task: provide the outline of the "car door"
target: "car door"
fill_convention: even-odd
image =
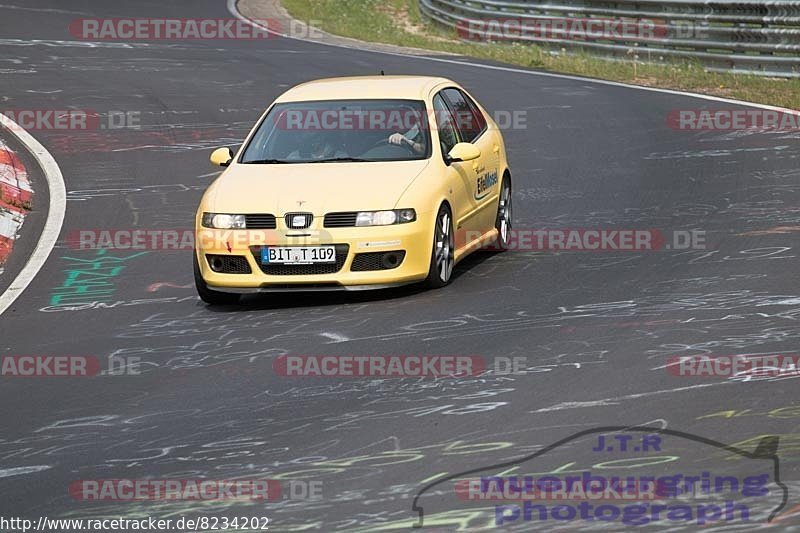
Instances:
[[[453,212],[456,248],[462,248],[468,240],[474,239],[474,235],[467,233],[471,229],[467,222],[473,221],[477,203],[472,198],[472,184],[475,178],[472,162],[454,162],[446,167],[446,178],[449,188],[450,203]],[[454,116],[445,101],[440,91],[432,99],[442,156],[446,156],[455,145],[461,141]]]
[[[481,111],[475,103],[468,95],[458,88],[447,88],[442,92],[455,117],[460,137],[463,142],[469,142],[475,145],[481,151],[481,158],[472,162],[472,169],[475,174],[471,184],[471,197],[477,211],[472,215],[473,220],[470,224],[473,230],[479,230],[483,233],[494,227],[495,223],[497,199],[500,185],[499,178],[500,147],[495,138],[495,134],[488,129],[486,120]]]

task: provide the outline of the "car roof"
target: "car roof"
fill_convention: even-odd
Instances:
[[[275,102],[353,99],[401,99],[424,100],[435,86],[444,83],[456,85],[451,80],[440,77],[416,76],[379,76],[370,76],[345,77],[322,79],[307,82],[294,87],[282,94]]]

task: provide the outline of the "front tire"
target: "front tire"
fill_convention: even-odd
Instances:
[[[450,282],[454,266],[455,242],[451,210],[444,203],[440,208],[436,217],[431,258],[428,276],[424,283],[427,288],[442,288]]]
[[[504,251],[508,249],[511,236],[512,226],[512,196],[511,183],[508,176],[504,176],[501,187],[501,192],[499,198],[495,226],[498,235],[495,242],[496,244],[495,249],[498,251]]]
[[[196,253],[193,253],[193,262],[195,283],[198,294],[202,301],[210,305],[232,305],[238,303],[239,299],[239,295],[237,294],[220,292],[209,289],[207,285],[202,277]]]

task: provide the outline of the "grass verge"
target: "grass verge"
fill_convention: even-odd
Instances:
[[[454,31],[425,21],[420,14],[417,0],[281,0],[284,6],[294,18],[307,21],[313,20],[317,26],[330,33],[371,42],[380,42],[459,54],[554,72],[579,75],[639,85],[687,91],[791,108],[800,110],[800,79],[767,78],[738,74],[706,72],[701,66],[689,62],[652,65],[634,61],[609,61],[582,54],[574,55],[554,54],[538,46],[507,44],[472,44],[459,41]]]

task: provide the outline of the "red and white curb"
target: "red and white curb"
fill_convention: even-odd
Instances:
[[[30,257],[6,291],[0,295],[0,316],[7,310],[32,281],[45,263],[56,243],[62,227],[66,209],[66,191],[61,171],[52,155],[34,138],[11,119],[0,112],[0,132],[12,135],[20,142],[40,166],[47,183],[49,192],[49,202],[47,218],[39,239]],[[0,234],[5,236],[5,241],[0,236],[0,262],[4,261],[10,251],[19,229],[24,219],[24,215],[30,208],[33,194],[25,167],[16,155],[4,144],[0,141],[0,189],[2,189],[2,202],[0,202]],[[11,244],[3,257],[2,241]]]
[[[15,152],[14,152],[0,139],[0,275],[3,271],[3,266],[12,252],[14,243],[25,218],[32,206],[33,192],[29,182],[26,168]]]

